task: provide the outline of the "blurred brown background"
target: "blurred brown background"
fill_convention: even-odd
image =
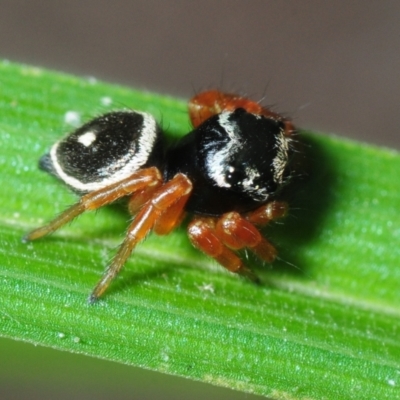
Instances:
[[[249,94],[257,99],[265,97],[264,103],[290,115],[298,126],[337,134],[400,149],[400,1],[337,0],[321,2],[316,0],[298,1],[259,0],[243,1],[214,0],[193,1],[173,0],[163,1],[151,0],[43,1],[0,1],[0,56],[15,60],[138,87],[188,98],[196,91],[206,88],[215,87]]]
[[[79,1],[0,0],[0,57],[81,75],[88,75],[113,82],[188,98],[201,89],[214,87],[248,94],[257,99],[265,97],[264,104],[270,105],[292,117],[298,126],[318,130],[400,149],[400,1],[336,0],[327,1],[299,0],[219,0],[185,1],[181,0]],[[52,361],[53,351],[35,349],[31,346],[13,359],[14,370],[24,371],[24,380],[10,368],[7,360],[0,364],[0,394],[2,399],[47,398],[107,399],[114,395],[103,391],[101,381],[106,374],[99,372],[102,364],[110,379],[119,383],[118,399],[141,398],[207,398],[252,399],[248,395],[217,389],[213,392],[209,386],[103,362],[60,353],[59,357]],[[24,384],[32,364],[27,361],[28,356],[37,360],[38,368],[48,372],[54,362],[56,367],[50,380],[44,371],[39,384],[36,380],[37,371],[33,373],[29,387]],[[87,379],[78,367],[82,362],[89,377],[90,387],[84,386]],[[99,383],[94,383],[93,369],[99,377]],[[128,376],[124,384],[118,382]]]

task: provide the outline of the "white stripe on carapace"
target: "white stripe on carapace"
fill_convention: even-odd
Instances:
[[[233,156],[241,145],[240,138],[237,132],[238,128],[237,124],[229,119],[233,112],[222,112],[218,118],[218,122],[225,131],[229,138],[229,142],[220,150],[208,155],[206,164],[209,174],[214,180],[219,187],[231,187],[231,184],[228,183],[225,178],[227,169],[230,170],[231,166],[227,165],[229,158]]]
[[[289,151],[290,139],[285,134],[284,130],[281,130],[277,139],[276,147],[277,151],[277,154],[272,163],[273,169],[274,181],[278,184],[282,184],[283,180],[284,173],[288,163],[288,155]]]
[[[77,190],[85,192],[89,192],[103,188],[124,179],[128,177],[133,173],[140,169],[147,161],[153,149],[157,136],[157,124],[155,120],[150,114],[144,112],[134,111],[143,116],[143,123],[138,145],[137,150],[131,160],[124,165],[124,167],[118,170],[113,174],[109,176],[104,176],[97,181],[86,183],[82,182],[74,176],[71,176],[64,172],[57,159],[57,153],[58,145],[62,140],[55,143],[51,149],[50,155],[53,166],[58,176],[62,180],[68,185]],[[81,136],[80,139],[87,134],[94,132],[89,131]],[[118,161],[112,165],[118,164]],[[127,153],[131,150],[127,149]]]

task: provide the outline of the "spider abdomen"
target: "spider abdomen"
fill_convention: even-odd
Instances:
[[[119,111],[105,114],[90,121],[53,145],[49,153],[43,156],[40,161],[40,167],[59,178],[76,192],[85,193],[102,188],[124,179],[140,169],[149,166],[161,166],[163,162],[163,148],[162,144],[163,134],[160,127],[151,115],[143,112],[133,111]]]

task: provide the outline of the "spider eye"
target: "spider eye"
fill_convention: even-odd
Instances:
[[[152,116],[146,113],[131,111],[122,111],[109,113],[94,119],[82,126],[65,138],[54,144],[49,154],[43,156],[40,162],[40,167],[56,176],[78,192],[87,192],[104,187],[127,177],[139,169],[148,166],[149,164],[156,165],[162,161],[161,151],[162,131]]]

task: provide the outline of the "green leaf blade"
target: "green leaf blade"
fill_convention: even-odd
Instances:
[[[399,399],[400,373],[400,245],[400,185],[397,176],[400,169],[400,157],[398,153],[336,138],[303,133],[306,177],[288,188],[285,193],[291,206],[290,215],[283,221],[268,227],[265,234],[278,246],[280,258],[273,266],[259,264],[250,258],[263,282],[260,288],[226,272],[192,248],[182,227],[167,237],[151,236],[137,248],[104,300],[91,307],[87,302],[87,297],[122,238],[129,218],[120,208],[111,207],[83,216],[51,237],[29,244],[20,243],[26,232],[51,218],[74,201],[75,196],[37,168],[38,158],[64,133],[72,128],[64,121],[67,111],[77,111],[83,121],[110,109],[126,107],[148,111],[164,121],[170,137],[180,137],[190,129],[184,102],[168,98],[8,63],[0,65],[0,139],[2,146],[0,160],[2,193],[0,197],[0,335],[69,351],[112,360],[276,398]],[[111,106],[103,101],[104,97],[111,99]]]

